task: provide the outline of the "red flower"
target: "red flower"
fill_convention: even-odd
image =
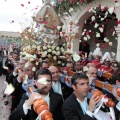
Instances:
[[[22,7],[24,7],[24,4],[21,4]]]

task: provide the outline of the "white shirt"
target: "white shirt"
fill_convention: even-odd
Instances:
[[[58,80],[57,82],[52,82],[52,87],[54,91],[54,92],[58,93],[62,95],[61,84]]]
[[[116,107],[120,112],[120,101],[116,106]]]
[[[85,113],[91,117],[93,117],[93,113],[89,111],[88,112],[88,108],[87,97],[85,97],[84,101],[81,101],[77,98],[78,103],[80,104],[81,108],[83,111],[83,113]]]

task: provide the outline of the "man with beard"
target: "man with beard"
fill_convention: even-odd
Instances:
[[[32,105],[33,105],[33,104],[35,100],[40,98],[40,97],[44,99],[48,105],[49,109],[52,114],[53,118],[53,120],[63,120],[61,112],[61,107],[63,102],[62,100],[62,96],[60,94],[56,93],[53,91],[51,91],[52,81],[52,76],[50,71],[44,68],[41,68],[41,69],[37,71],[36,75],[36,79],[35,83],[37,88],[36,92],[31,92],[31,94],[25,94],[23,95],[20,103],[16,109],[11,115],[10,114],[9,120],[34,120],[36,119],[38,115],[35,112]]]

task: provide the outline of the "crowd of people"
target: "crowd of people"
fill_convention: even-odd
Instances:
[[[107,117],[102,117],[100,113],[107,116],[109,111],[108,106],[103,107],[105,108],[100,108],[99,112],[95,114],[96,106],[100,107],[101,99],[97,94],[94,94],[94,91],[97,89],[101,91],[106,95],[109,100],[110,97],[115,104],[113,108],[115,115],[115,120],[119,120],[120,116],[120,95],[117,91],[118,88],[120,88],[120,69],[118,65],[118,61],[112,59],[109,52],[106,52],[103,56],[100,48],[96,48],[96,50],[91,54],[87,55],[83,52],[81,52],[75,56],[71,56],[71,60],[67,62],[66,66],[63,69],[56,65],[50,65],[49,58],[47,58],[39,62],[39,64],[36,64],[36,58],[32,59],[27,56],[21,54],[20,49],[15,48],[8,56],[5,62],[5,66],[3,68],[3,72],[6,76],[6,87],[4,91],[2,96],[6,98],[5,102],[4,102],[6,106],[9,102],[7,99],[10,96],[12,96],[12,104],[11,109],[12,107],[11,113],[8,120],[47,120],[46,116],[52,115],[51,120],[104,120],[108,120]],[[113,85],[114,83],[114,87],[111,93],[104,89],[102,90],[92,85],[97,78],[104,82],[106,81]],[[71,79],[69,85],[65,83],[65,76],[68,76],[68,71],[70,70],[76,73]],[[108,73],[113,74],[111,79],[101,77],[100,73]],[[43,102],[36,101],[42,99],[47,104],[47,108]],[[40,107],[36,107],[36,103],[38,106]],[[29,89],[32,87],[34,89]],[[52,114],[47,114],[50,112]]]

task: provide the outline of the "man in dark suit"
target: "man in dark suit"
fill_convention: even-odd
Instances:
[[[36,72],[32,70],[34,66],[35,65],[31,62],[29,62],[28,66],[25,66],[25,62],[24,64],[23,62],[24,66],[15,78],[13,84],[13,85],[15,89],[13,93],[12,94],[12,111],[16,108],[20,101],[22,97],[22,96],[26,91],[26,89],[25,88],[31,84],[34,83],[34,72]],[[18,68],[17,67],[13,73],[14,75],[18,73],[15,71],[19,71],[17,69],[21,67],[19,65]],[[25,82],[25,78],[27,81],[27,83],[23,83]],[[25,77],[27,74],[28,78],[26,78]]]
[[[3,55],[1,49],[0,52],[0,68],[3,68]],[[0,77],[3,73],[3,69],[0,69]]]
[[[88,104],[87,96],[89,88],[89,82],[88,78],[85,74],[81,73],[76,73],[71,80],[72,84],[72,86],[74,90],[73,94],[67,98],[63,104],[62,110],[63,116],[65,120],[96,120],[93,118],[93,114],[92,112],[94,111],[95,107],[96,104],[100,101],[98,96],[94,95],[93,94]]]
[[[64,100],[70,96],[72,94],[73,90],[73,89],[69,87],[64,83],[62,83],[60,79],[62,79],[64,78],[60,76],[60,73],[57,67],[55,66],[50,66],[49,69],[52,74],[52,89],[57,93],[61,94],[63,98],[63,100]]]
[[[35,112],[33,108],[33,104],[36,99],[43,98],[46,102],[48,105],[49,109],[52,114],[53,118],[53,120],[63,120],[61,112],[61,107],[63,102],[62,100],[62,96],[60,94],[56,93],[53,91],[51,91],[52,80],[52,76],[50,71],[44,68],[41,68],[41,69],[37,71],[36,75],[36,79],[37,79],[35,82],[37,88],[37,92],[33,92],[30,94],[24,94],[22,98],[20,103],[15,111],[10,115],[9,120],[34,120],[36,119],[38,115]]]

